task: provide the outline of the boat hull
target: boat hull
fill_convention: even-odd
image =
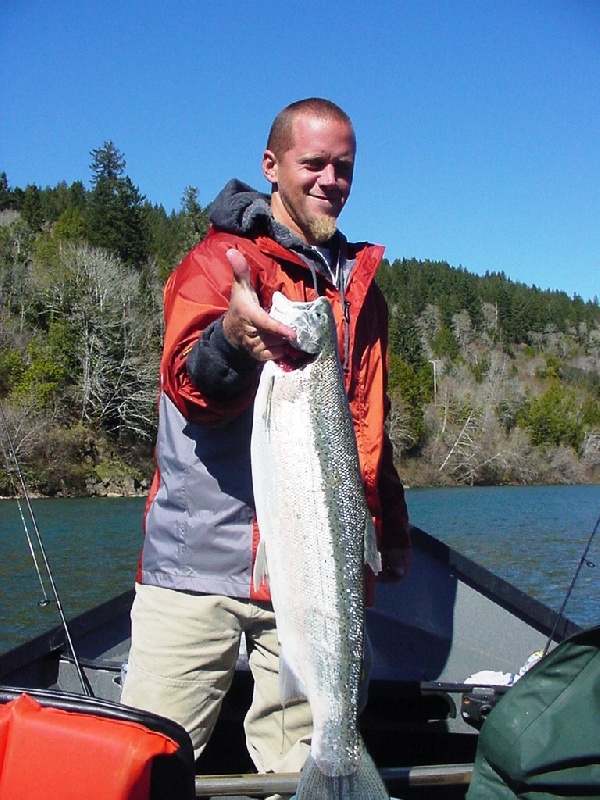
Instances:
[[[477,689],[464,681],[478,671],[517,672],[532,652],[544,648],[551,633],[556,644],[580,629],[564,618],[557,624],[555,613],[419,529],[413,527],[413,563],[409,579],[399,584],[378,586],[376,606],[368,611],[366,623],[375,654],[367,707],[361,718],[361,731],[379,769],[473,763],[479,726],[495,701],[506,691],[505,685],[482,689],[481,719],[469,711],[478,703],[464,704],[465,697],[477,695]],[[95,697],[117,704],[120,700],[121,676],[129,655],[132,590],[69,622],[79,662]],[[57,628],[0,656],[0,684],[12,688],[51,691],[76,695],[84,692],[73,659],[65,649],[63,629]],[[217,728],[196,768],[203,773],[242,773],[254,770],[246,750],[242,722],[251,701],[252,678],[242,654],[233,684],[225,700]],[[466,785],[408,786],[406,773],[395,782],[407,798],[464,798]]]

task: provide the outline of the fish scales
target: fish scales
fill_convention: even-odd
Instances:
[[[337,337],[331,304],[323,297],[310,304],[292,303],[276,292],[271,313],[297,330],[304,348],[315,354],[312,360],[290,369],[272,361],[264,365],[255,402],[252,441],[252,459],[255,503],[261,539],[255,574],[255,586],[267,571],[281,646],[280,676],[283,702],[302,693],[310,702],[314,726],[310,752],[297,793],[298,799],[313,797],[360,800],[389,797],[358,733],[359,692],[364,644],[364,560],[377,572],[380,565],[372,519],[365,500],[354,430],[337,351]]]

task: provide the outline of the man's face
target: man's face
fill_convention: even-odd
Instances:
[[[337,219],[342,210],[349,195],[352,183],[355,152],[355,141],[352,127],[343,121],[324,119],[300,113],[293,122],[293,146],[278,158],[273,152],[266,150],[263,157],[263,170],[266,177],[273,185],[271,208],[274,218],[295,232],[302,240],[311,245],[317,245],[330,239],[337,227]]]

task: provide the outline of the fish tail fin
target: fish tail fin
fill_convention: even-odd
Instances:
[[[303,768],[296,795],[297,800],[346,800],[389,800],[389,794],[372,759],[363,744],[358,768],[353,774],[341,776],[329,776],[322,772],[311,755],[309,755]]]

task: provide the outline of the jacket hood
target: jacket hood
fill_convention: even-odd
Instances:
[[[248,237],[261,234],[269,236],[288,248],[302,243],[301,240],[290,230],[273,219],[270,208],[270,199],[269,195],[259,192],[243,182],[233,178],[226,185],[216,198],[209,208],[209,219],[216,229],[237,235]]]
[[[291,230],[273,218],[270,207],[270,196],[260,192],[239,180],[231,179],[209,207],[209,219],[215,229],[240,236],[249,237],[265,235],[273,239],[286,248],[308,256],[311,260],[315,259],[314,250],[307,245]],[[340,233],[336,232],[336,246],[339,247]]]
[[[269,196],[255,190],[248,185],[236,179],[231,179],[217,196],[208,209],[210,221],[217,229],[239,235],[246,235],[256,226],[263,227],[270,216]]]

